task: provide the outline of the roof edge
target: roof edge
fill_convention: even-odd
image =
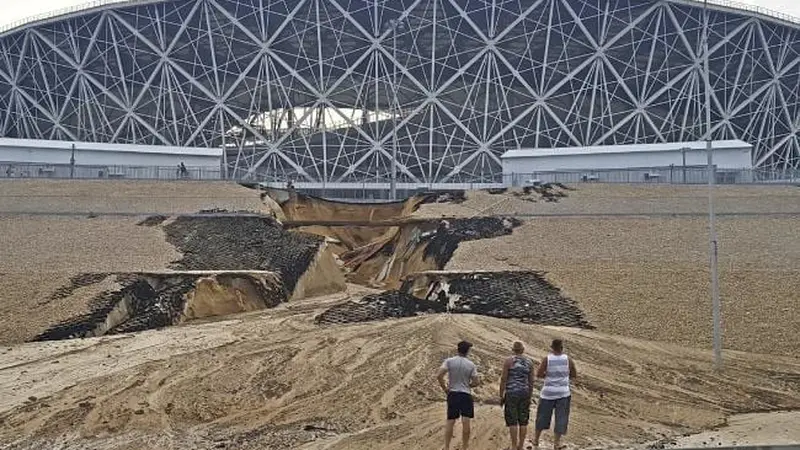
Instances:
[[[556,157],[599,154],[655,153],[679,151],[682,147],[689,151],[706,151],[706,141],[692,141],[690,142],[675,142],[647,144],[602,145],[596,146],[570,147],[542,148],[524,148],[508,150],[500,156],[501,160],[536,157]],[[739,139],[721,140],[712,141],[713,150],[731,150],[748,149],[752,151],[753,145]]]
[[[47,23],[47,22],[67,19],[73,16],[81,15],[98,11],[113,7],[121,7],[141,5],[156,3],[165,3],[170,0],[95,0],[89,2],[58,9],[22,18],[7,24],[0,26],[0,37],[7,35],[20,30],[27,26]]]
[[[45,23],[54,20],[62,20],[74,15],[79,15],[101,10],[112,7],[122,7],[156,3],[165,3],[171,0],[96,0],[89,2],[34,15],[20,19],[0,27],[0,37],[17,31],[29,25]],[[707,0],[710,7],[723,8],[732,12],[746,12],[757,15],[765,19],[779,22],[786,25],[800,27],[800,17],[795,16],[771,9],[730,0]],[[700,0],[667,0],[672,3],[687,5],[693,7],[702,8],[704,3]]]

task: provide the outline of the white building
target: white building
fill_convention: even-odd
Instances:
[[[181,163],[188,169],[188,178],[217,179],[221,177],[222,149],[123,144],[94,143],[6,138],[0,138],[0,177],[16,176],[21,177],[91,177],[142,178],[175,178]]]
[[[607,181],[612,182],[685,182],[694,183],[707,182],[707,155],[705,142],[683,142],[677,143],[537,149],[510,150],[501,156],[505,185],[519,186],[533,180],[545,182]],[[746,181],[749,173],[747,169],[752,169],[752,145],[739,140],[713,141],[713,161],[717,171],[718,182]]]

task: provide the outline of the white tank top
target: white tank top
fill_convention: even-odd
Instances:
[[[543,387],[540,394],[541,398],[547,400],[554,400],[567,397],[571,395],[570,388],[569,361],[567,355],[563,354],[560,355],[548,354],[547,359],[547,365],[545,378]]]

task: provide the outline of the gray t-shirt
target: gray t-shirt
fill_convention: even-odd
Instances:
[[[471,394],[470,380],[477,377],[477,369],[475,364],[465,357],[459,356],[455,356],[445,360],[442,365],[442,369],[446,370],[448,374],[448,390],[451,392],[459,392]]]

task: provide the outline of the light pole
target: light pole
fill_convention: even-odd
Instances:
[[[397,80],[397,59],[396,55],[397,45],[397,30],[402,26],[400,20],[392,19],[389,23],[392,35],[392,92],[391,116],[392,118],[392,149],[390,179],[390,200],[397,200],[396,183],[397,185],[397,149],[398,145],[397,134],[397,122],[396,114],[399,107],[398,103]]]
[[[714,367],[719,371],[722,367],[721,340],[721,307],[719,295],[718,262],[718,244],[715,226],[714,199],[715,171],[713,163],[712,128],[711,119],[711,93],[709,51],[709,21],[707,0],[704,0],[703,8],[704,22],[704,43],[703,47],[704,59],[705,111],[706,130],[705,134],[708,170],[709,242],[712,306]]]
[[[75,144],[73,143],[71,147],[70,169],[70,179],[74,178],[75,162],[76,164],[75,155]]]

